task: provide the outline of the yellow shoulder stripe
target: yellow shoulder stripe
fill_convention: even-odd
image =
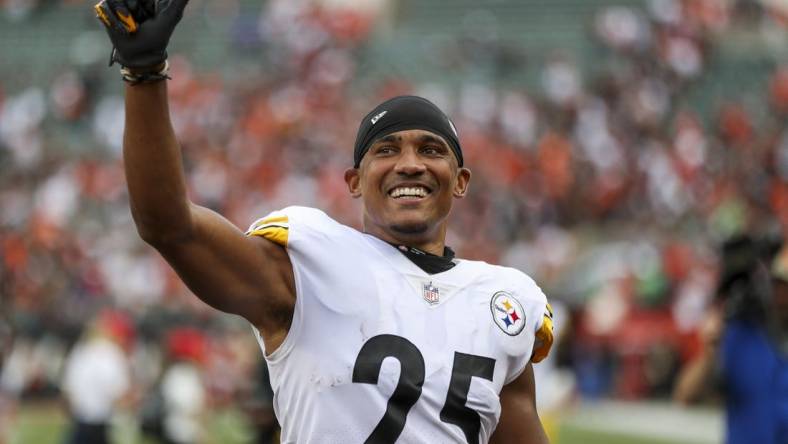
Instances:
[[[246,234],[250,236],[259,236],[284,247],[287,247],[289,229],[288,218],[285,214],[285,216],[273,216],[261,219],[252,225]]]
[[[288,229],[285,227],[269,225],[255,229],[249,232],[248,235],[253,236],[259,236],[282,246],[286,248],[288,240]]]
[[[533,355],[531,360],[535,363],[538,363],[547,357],[551,349],[554,340],[553,331],[553,313],[551,305],[547,303],[547,310],[543,316],[543,321],[541,326],[535,335],[536,341],[535,340]]]
[[[271,216],[264,218],[260,221],[260,224],[283,223],[288,223],[288,216],[284,215],[280,215],[282,216]]]

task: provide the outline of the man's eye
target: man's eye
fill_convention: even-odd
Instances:
[[[441,152],[443,151],[436,147],[428,146],[421,149],[424,154],[431,155],[437,155],[443,153]]]
[[[380,147],[375,151],[379,154],[390,154],[394,152],[395,151],[393,147],[389,146],[383,146],[381,147]]]

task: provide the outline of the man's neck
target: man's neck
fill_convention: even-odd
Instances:
[[[445,230],[440,230],[431,239],[427,236],[421,234],[417,235],[408,235],[396,233],[391,233],[387,231],[374,228],[366,224],[363,228],[363,232],[374,236],[386,242],[396,246],[403,246],[410,247],[438,256],[443,256],[445,249]]]

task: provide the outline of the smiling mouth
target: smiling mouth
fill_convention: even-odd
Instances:
[[[431,192],[431,190],[423,186],[398,186],[389,191],[388,195],[395,199],[419,199],[426,198]]]

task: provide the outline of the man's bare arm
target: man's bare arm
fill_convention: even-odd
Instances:
[[[126,122],[123,153],[132,213],[140,236],[161,253],[191,290],[206,303],[220,310],[244,316],[265,333],[276,333],[283,328],[287,329],[294,300],[294,286],[291,266],[284,248],[261,238],[245,236],[239,229],[215,212],[191,203],[187,196],[181,153],[169,117],[166,81],[126,86]]]
[[[537,412],[535,398],[535,384],[532,363],[529,363],[521,375],[509,384],[503,387],[500,397],[501,407],[501,416],[497,427],[490,441],[493,444],[548,444],[549,442],[541,423]]]

